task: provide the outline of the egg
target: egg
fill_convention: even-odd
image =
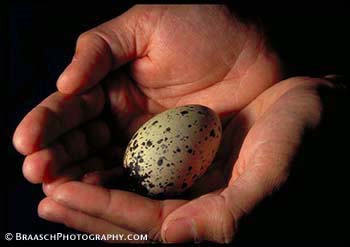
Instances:
[[[126,171],[135,191],[149,196],[166,195],[177,195],[191,187],[206,171],[214,159],[220,143],[222,130],[220,118],[213,110],[205,106],[199,105],[187,105],[167,110],[155,116],[142,125],[133,135],[126,149],[123,162]]]

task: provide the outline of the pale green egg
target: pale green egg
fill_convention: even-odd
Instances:
[[[196,180],[203,175],[214,159],[220,143],[222,132],[221,121],[217,114],[209,108],[201,105],[188,105],[167,110],[155,116],[140,127],[130,141],[125,152],[123,164],[126,169],[128,176],[136,183],[135,187],[144,194],[151,195],[168,195],[179,194],[192,186]]]

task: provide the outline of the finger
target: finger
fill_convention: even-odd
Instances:
[[[30,155],[26,156],[22,167],[22,171],[25,178],[32,183],[40,183],[44,181],[52,180],[57,169],[68,164],[71,160],[70,156],[67,153],[64,147],[61,143],[55,143],[49,148],[41,150]]]
[[[78,182],[70,182],[62,185],[55,189],[52,195],[52,198],[59,203],[75,210],[78,210],[95,217],[103,219],[124,228],[134,232],[141,232],[148,233],[151,239],[160,239],[160,228],[163,221],[173,210],[186,202],[181,200],[176,200],[158,201],[143,197],[133,193],[117,190],[108,190],[104,188]]]
[[[113,180],[117,180],[119,178],[123,175],[123,168],[121,167],[117,167],[117,168],[109,170],[93,171],[95,172],[86,173],[81,180],[82,182],[93,185],[103,185]]]
[[[207,195],[196,199],[184,205],[176,210],[170,215],[166,219],[162,226],[161,235],[164,242],[171,243],[198,242],[205,240],[208,240],[213,242],[226,243],[230,242],[235,225],[235,221],[234,217],[228,209],[225,199],[222,196],[214,194],[207,194]]]
[[[104,234],[107,238],[108,234],[123,234],[125,238],[129,234],[136,234],[132,232],[119,227],[99,218],[94,217],[75,210],[61,205],[50,198],[44,198],[40,203],[38,207],[38,213],[40,217],[46,220],[58,223],[62,223],[68,227],[84,232],[92,233],[97,234]],[[123,238],[121,241],[115,241],[118,242],[123,242]]]
[[[76,161],[81,160],[92,154],[96,151],[104,147],[109,143],[111,135],[110,131],[106,123],[100,120],[94,120],[84,125],[69,132],[62,137],[61,141],[65,147],[66,150],[72,159],[72,161]]]
[[[34,183],[49,182],[57,178],[58,172],[68,166],[74,166],[75,162],[83,159],[92,154],[97,150],[108,144],[110,136],[110,134],[106,124],[100,121],[94,121],[89,123],[83,128],[73,130],[68,133],[62,138],[62,142],[56,142],[49,147],[38,151],[27,156],[24,161],[22,170],[24,175],[30,182]],[[81,169],[73,168],[74,171]],[[75,171],[72,175],[76,174]]]
[[[254,205],[261,200],[275,188],[277,184],[281,184],[284,177],[274,180],[262,169],[256,169],[246,173],[237,180],[234,185],[226,189],[219,194],[207,194],[184,205],[167,217],[162,227],[161,233],[163,241],[169,243],[211,241],[221,243],[227,243],[231,242],[236,231],[238,223],[242,216],[251,210]]]
[[[43,190],[46,196],[50,196],[56,187],[62,184],[67,182],[81,179],[84,174],[89,173],[96,171],[103,170],[105,165],[105,160],[96,156],[69,166],[63,168],[57,171],[54,178],[44,180],[43,186]]]
[[[161,234],[163,240],[168,243],[212,241],[212,242],[225,243],[231,242],[237,229],[237,225],[242,216],[250,212],[255,205],[286,180],[287,175],[272,171],[263,166],[257,166],[256,168],[245,172],[236,180],[234,184],[224,190],[219,194],[213,193],[205,195],[186,204],[176,210],[170,215],[166,219],[162,227]]]
[[[19,152],[25,155],[30,154],[43,148],[54,141],[57,137],[90,119],[95,117],[102,111],[104,103],[104,96],[101,87],[97,87],[83,95],[77,96],[68,96],[58,92],[52,94],[26,115],[17,128],[14,134],[13,141],[14,145]]]
[[[64,93],[70,94],[75,93],[79,93],[95,85],[106,76],[108,72],[131,60],[144,55],[150,34],[150,30],[138,30],[145,25],[140,23],[139,12],[136,8],[132,8],[124,14],[93,29],[82,34],[78,39],[76,47],[76,51],[71,63],[60,76],[57,83],[58,90]]]
[[[121,148],[117,146],[107,148],[97,156],[92,157],[86,160],[79,162],[66,166],[59,170],[57,172],[55,179],[47,180],[43,183],[43,191],[46,196],[50,196],[56,187],[62,184],[70,181],[81,180],[86,183],[103,185],[106,186],[112,185],[111,186],[116,188],[125,187],[124,182],[125,182],[121,177],[123,174],[123,168],[120,166],[122,157]]]

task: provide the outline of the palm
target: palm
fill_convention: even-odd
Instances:
[[[221,115],[228,114],[240,110],[262,91],[280,79],[280,65],[278,59],[267,46],[262,33],[258,32],[253,25],[243,24],[231,16],[226,8],[220,7],[209,8],[201,7],[188,8],[185,6],[178,6],[171,8],[166,7],[154,8],[143,7],[141,13],[137,7],[133,10],[141,22],[147,18],[147,22],[134,26],[135,31],[144,34],[136,39],[138,56],[124,71],[110,77],[109,82],[110,88],[106,89],[109,93],[113,112],[122,116],[118,118],[119,122],[129,122],[133,116],[145,117],[163,110],[181,105],[194,103],[206,105],[214,109]],[[114,25],[112,21],[105,26],[113,31]],[[145,37],[149,37],[149,43],[142,42]],[[139,121],[135,121],[135,126],[139,125]],[[124,111],[131,114],[123,114]]]

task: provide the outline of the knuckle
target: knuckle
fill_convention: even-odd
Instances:
[[[106,36],[108,36],[108,35],[104,33],[102,29],[94,28],[79,35],[77,41],[76,46],[76,50],[78,51],[83,47],[89,47],[89,49],[91,49],[95,50],[95,52],[103,54],[105,52],[109,50],[109,47]]]
[[[232,241],[234,234],[236,230],[237,222],[237,218],[233,212],[227,205],[226,199],[222,196],[218,196],[219,199],[220,197],[221,205],[221,211],[222,213],[220,221],[221,221],[219,225],[220,225],[218,234],[220,242],[223,243],[228,243]]]
[[[150,228],[147,232],[149,238],[155,241],[162,241],[161,234],[162,225],[167,215],[165,211],[164,201],[161,200],[157,202],[157,209],[156,211],[157,213],[154,218],[155,219],[155,223],[152,228]]]
[[[78,36],[77,42],[78,44],[90,41],[93,39],[95,39],[96,34],[95,34],[93,30],[88,30],[90,31],[86,31],[82,33]]]
[[[216,227],[207,226],[211,228],[206,229],[209,236],[205,237],[210,239],[208,240],[213,240],[220,243],[228,243],[232,241],[236,227],[236,218],[230,209],[231,208],[227,205],[226,198],[220,195],[212,195],[205,198],[207,200],[208,208],[213,208],[217,209],[210,212],[212,216],[212,222]],[[204,238],[204,236],[201,237]]]

